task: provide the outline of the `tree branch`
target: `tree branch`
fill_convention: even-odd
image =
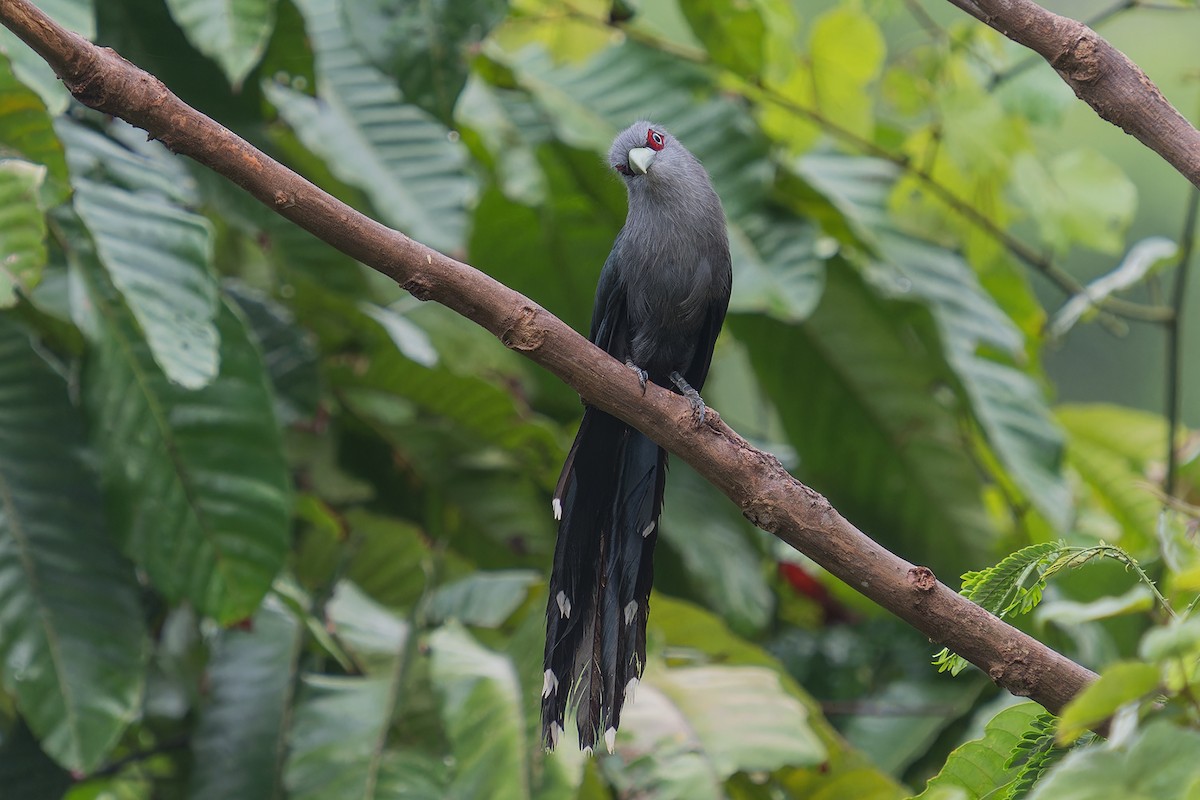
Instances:
[[[1088,26],[1075,20],[1055,14],[1028,0],[948,0],[954,5],[1018,43],[1041,55],[1080,98],[1095,110],[1098,115],[1136,138],[1167,161],[1192,183],[1200,189],[1200,132],[1174,108],[1143,70]]]
[[[823,496],[794,479],[774,457],[751,446],[712,412],[697,430],[687,400],[650,383],[643,398],[634,374],[531,300],[467,265],[445,256],[361,214],[310,183],[209,118],[186,105],[157,79],[114,53],[63,29],[26,0],[0,0],[0,21],[40,53],[82,103],[143,128],[176,153],[187,155],[239,185],[267,206],[343,252],[390,277],[421,300],[435,300],[487,329],[504,343],[567,382],[587,403],[629,422],[688,463],[738,505],[749,520],[804,553],[859,592],[913,626],[933,642],[953,649],[1015,695],[1031,697],[1055,714],[1096,675],[983,610],[943,584],[926,567],[914,566],[879,546],[840,515]]]

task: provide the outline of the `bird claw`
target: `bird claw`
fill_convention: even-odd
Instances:
[[[681,374],[674,370],[670,375],[671,381],[690,404],[696,427],[703,425],[706,415],[706,405],[697,390],[692,387]]]
[[[631,361],[633,360],[626,360],[625,365],[637,375],[643,396],[645,395],[648,376],[646,371]]]

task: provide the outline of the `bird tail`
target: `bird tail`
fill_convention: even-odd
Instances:
[[[653,555],[664,490],[668,454],[640,432],[606,413],[588,407],[554,495],[554,511],[560,522],[549,591],[542,708],[542,740],[549,749],[557,745],[569,703],[574,704],[581,749],[593,749],[602,734],[608,749],[612,749],[624,702],[631,697],[646,662],[646,628],[653,573]]]

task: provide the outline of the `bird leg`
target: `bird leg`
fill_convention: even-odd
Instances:
[[[706,413],[706,406],[698,391],[692,387],[678,371],[672,371],[669,376],[672,382],[679,391],[688,401],[691,406],[693,414],[696,419],[697,426],[703,425]]]
[[[647,372],[632,361],[632,359],[627,359],[625,365],[637,375],[643,396],[646,392],[647,377]]]

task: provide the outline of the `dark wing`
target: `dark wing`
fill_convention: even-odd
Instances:
[[[708,373],[715,344],[721,330],[729,302],[729,292],[727,288],[711,299],[696,338],[697,345],[691,362],[684,374],[685,379],[697,392],[703,387]]]
[[[624,361],[627,355],[628,345],[626,310],[626,287],[619,274],[619,257],[624,231],[618,236],[601,272],[596,291],[589,340],[619,360]]]

